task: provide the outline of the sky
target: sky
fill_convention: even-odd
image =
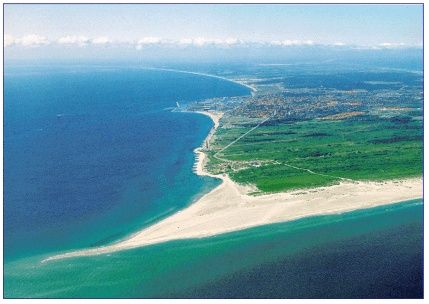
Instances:
[[[335,4],[327,5],[293,4],[269,5],[223,5],[219,4],[205,5],[165,5],[105,5],[101,4],[87,5],[53,4],[46,5],[26,4],[6,4],[4,8],[4,42],[6,55],[40,53],[36,48],[50,49],[54,52],[66,54],[72,48],[83,54],[89,54],[88,48],[113,47],[141,51],[154,46],[172,48],[196,47],[201,48],[208,47],[229,48],[253,45],[281,47],[322,45],[333,47],[342,47],[346,46],[375,48],[421,47],[423,31],[423,5],[343,5]]]

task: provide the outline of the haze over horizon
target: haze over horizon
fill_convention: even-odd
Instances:
[[[5,59],[61,59],[74,58],[89,59],[136,58],[152,60],[156,59],[193,57],[200,60],[216,57],[240,58],[245,57],[256,58],[267,52],[268,57],[290,57],[287,53],[313,53],[317,56],[321,53],[332,52],[341,53],[345,51],[362,52],[375,50],[390,51],[422,48],[422,31],[423,11],[421,5],[372,5],[309,5],[305,4],[259,5],[224,4],[202,5],[183,4],[161,5],[69,5],[5,4],[4,25]]]

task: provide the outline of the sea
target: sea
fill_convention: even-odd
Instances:
[[[202,144],[213,124],[209,118],[200,114],[172,111],[177,105],[208,98],[250,95],[249,89],[237,83],[209,76],[131,66],[36,65],[35,66],[21,65],[5,66],[4,78],[4,297],[9,298],[421,298],[423,294],[423,201],[416,200],[342,214],[307,218],[291,222],[263,226],[208,238],[176,241],[97,256],[73,258],[42,263],[43,259],[56,253],[74,249],[100,246],[117,241],[187,206],[219,184],[220,180],[195,175],[192,170],[195,160],[194,149]]]

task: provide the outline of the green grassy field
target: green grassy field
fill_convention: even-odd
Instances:
[[[361,116],[343,120],[314,120],[290,124],[270,125],[262,125],[223,151],[218,152],[224,147],[252,128],[252,126],[237,126],[230,128],[222,127],[218,129],[212,142],[207,169],[214,173],[228,173],[234,181],[244,184],[255,184],[261,192],[274,192],[327,185],[339,182],[343,178],[355,180],[382,180],[418,176],[422,174],[423,141],[422,132],[422,121],[408,116],[381,118],[377,116]]]

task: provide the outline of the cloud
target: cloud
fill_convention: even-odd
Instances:
[[[228,38],[224,40],[224,43],[227,45],[233,45],[242,43],[242,41],[236,38]]]
[[[144,48],[145,46],[162,45],[170,47],[186,47],[190,46],[199,47],[213,46],[220,47],[228,47],[242,43],[242,41],[238,39],[234,38],[218,39],[214,39],[201,37],[193,38],[183,38],[174,40],[172,39],[164,39],[156,37],[145,37],[138,40],[135,44],[136,49],[140,50]]]
[[[5,35],[4,38],[4,46],[6,47],[11,46],[15,44],[15,40],[13,36],[9,35]]]
[[[76,45],[82,47],[88,45],[91,41],[90,39],[85,36],[68,35],[70,36],[65,36],[58,39],[57,42],[59,44],[72,45]]]
[[[198,38],[185,38],[172,42],[180,46],[191,46],[202,47],[209,46],[228,47],[242,43],[244,43],[242,41],[236,38],[217,39],[213,39],[201,37],[196,37]]]
[[[112,43],[112,39],[111,41],[108,37],[105,36],[101,36],[103,37],[98,37],[91,40],[91,43],[95,45],[105,45],[110,44]]]
[[[193,39],[189,38],[184,38],[180,39],[176,42],[180,45],[191,45],[193,43]]]
[[[70,36],[65,36],[58,39],[56,43],[63,45],[73,45],[81,47],[84,47],[90,45],[97,45],[99,46],[113,44],[112,40],[106,36],[102,36],[94,38],[89,38],[85,36],[79,35],[68,35]]]
[[[139,39],[136,44],[136,49],[140,50],[143,49],[144,46],[161,44],[167,42],[161,39],[162,38],[154,37],[145,37],[140,39]]]
[[[421,44],[407,44],[399,42],[384,42],[379,44],[371,45],[360,45],[352,46],[352,48],[357,49],[382,50],[385,49],[397,49],[416,48],[421,48],[424,46]]]
[[[381,43],[377,46],[379,47],[384,48],[397,48],[407,46],[403,43],[399,43],[383,42],[385,43]]]
[[[47,38],[46,37],[34,34],[29,34],[31,35],[27,35],[20,38],[14,38],[13,36],[9,35],[5,35],[4,40],[4,46],[6,47],[15,45],[19,45],[25,47],[35,47],[49,44],[49,42]]]
[[[196,46],[201,47],[208,44],[221,44],[215,40],[208,39],[200,37],[199,37],[192,40],[192,44]]]
[[[12,46],[31,47],[50,44],[60,46],[65,45],[81,47],[92,46],[104,46],[111,45],[127,47],[132,47],[140,50],[150,46],[160,46],[172,48],[196,47],[199,48],[208,47],[221,48],[244,47],[284,47],[284,48],[301,46],[302,47],[318,47],[339,48],[362,49],[380,49],[411,48],[422,47],[422,44],[406,44],[398,42],[385,42],[377,44],[367,45],[359,45],[346,43],[342,42],[326,43],[318,41],[308,40],[287,39],[279,40],[242,40],[234,37],[220,38],[196,37],[192,37],[173,39],[168,39],[150,36],[141,38],[137,40],[111,40],[108,36],[89,37],[81,35],[70,35],[64,36],[58,39],[49,41],[46,37],[34,34],[28,35],[18,38],[6,34],[4,37],[4,46],[8,47]]]
[[[276,40],[277,41],[272,41],[268,44],[270,44],[274,46],[310,46],[315,44],[315,42],[311,40],[284,40],[280,41]]]
[[[162,42],[162,39],[155,37],[145,37],[141,39],[136,43],[139,44],[158,44]]]

